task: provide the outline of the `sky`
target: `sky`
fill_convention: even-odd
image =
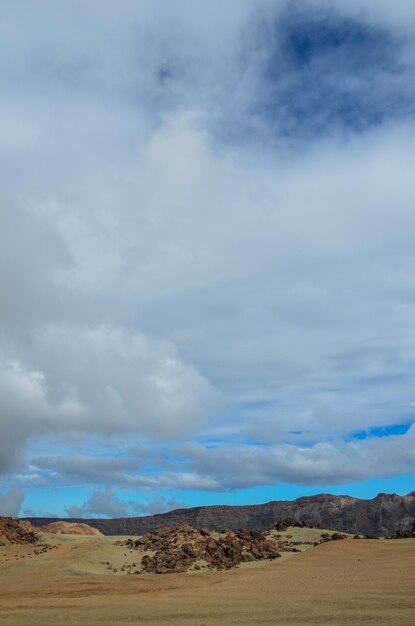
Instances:
[[[379,492],[407,493],[415,489],[415,5],[411,0],[347,0],[210,0],[122,0],[116,4],[107,0],[1,0],[0,18],[0,514],[85,517],[143,515],[187,506],[258,503],[323,492],[373,497]]]

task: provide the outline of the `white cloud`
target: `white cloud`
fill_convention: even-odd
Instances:
[[[132,442],[224,438],[229,449],[258,463],[251,480],[340,480],[382,472],[375,443],[338,445],[344,435],[373,426],[411,421],[415,411],[412,380],[415,345],[413,333],[414,305],[414,126],[411,117],[393,117],[393,106],[379,125],[362,133],[329,132],[317,141],[293,145],[281,135],[269,142],[259,133],[241,137],[252,94],[260,85],[256,63],[242,63],[257,2],[177,3],[174,9],[161,2],[124,2],[115,12],[111,3],[71,2],[58,10],[55,3],[5,3],[0,42],[3,98],[0,149],[2,196],[0,200],[0,363],[1,427],[8,437],[0,442],[0,472],[25,471],[25,449],[41,441],[48,448],[42,459],[56,458],[56,441],[65,448],[61,461],[70,457],[69,438],[78,434],[91,442],[128,432]],[[97,463],[94,476],[81,451],[73,452],[80,465],[55,468],[62,480],[123,481],[147,490],[165,487],[220,489],[232,484],[208,465],[216,453],[211,451],[193,474],[181,470],[149,474]],[[415,26],[415,13],[408,2],[394,3],[394,10],[375,2],[351,2],[338,10],[382,24],[400,40]],[[399,444],[390,439],[388,450],[397,472],[415,470],[410,453],[401,464]],[[395,51],[404,68],[413,67],[413,51],[409,43]],[[246,436],[271,443],[270,453],[239,443]],[[405,70],[391,86],[412,90]],[[390,94],[389,79],[381,72],[380,94]],[[311,448],[298,447],[298,431]],[[361,471],[354,469],[353,455],[357,453]],[[267,3],[277,12],[285,3]],[[356,450],[370,451],[367,461]],[[228,461],[224,451],[217,464]]]

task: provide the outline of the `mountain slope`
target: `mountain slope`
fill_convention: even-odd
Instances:
[[[179,509],[166,513],[151,516],[110,519],[86,519],[74,518],[64,520],[70,522],[84,522],[108,535],[140,535],[150,531],[159,525],[175,527],[184,522],[196,528],[205,528],[215,530],[247,528],[251,530],[269,528],[277,522],[287,518],[303,521],[309,525],[335,529],[350,533],[381,536],[394,535],[397,530],[406,530],[412,527],[415,517],[415,492],[403,496],[382,493],[370,500],[363,500],[347,496],[335,496],[328,494],[305,497],[292,501],[275,501],[264,504],[240,506],[210,506]],[[26,518],[36,526],[41,526],[57,520],[49,518],[31,518]]]

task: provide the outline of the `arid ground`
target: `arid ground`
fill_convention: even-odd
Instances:
[[[0,624],[10,626],[79,625],[146,624],[176,625],[271,624],[336,624],[415,625],[415,540],[349,540],[331,542],[270,562],[247,563],[228,571],[208,571],[168,575],[143,574],[128,576],[121,573],[108,573],[104,564],[109,560],[114,564],[135,557],[113,546],[114,537],[50,537],[46,540],[59,546],[42,554],[34,554],[33,546],[8,545],[0,547]]]

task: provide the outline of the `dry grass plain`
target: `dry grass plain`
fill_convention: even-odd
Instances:
[[[126,560],[123,551],[112,545],[116,538],[58,537],[46,539],[61,545],[57,548],[40,555],[33,556],[33,548],[28,546],[5,546],[0,548],[0,624],[10,626],[35,626],[54,625],[79,626],[154,624],[174,626],[291,624],[336,625],[340,624],[415,625],[415,540],[380,541],[366,540],[349,540],[326,543],[296,555],[270,562],[250,563],[233,570],[217,572],[198,572],[160,576],[148,574],[133,576],[109,574],[102,563]]]

